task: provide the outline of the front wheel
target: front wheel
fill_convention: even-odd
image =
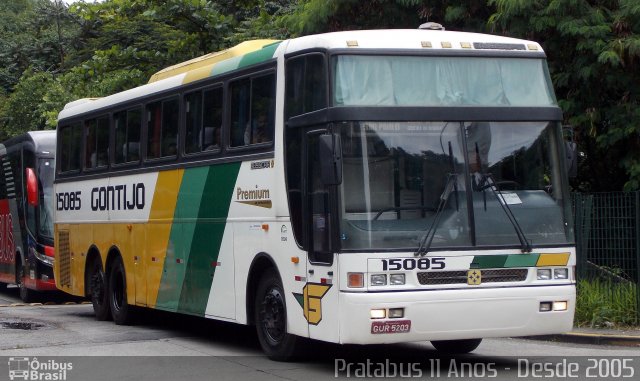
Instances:
[[[258,285],[255,301],[255,320],[258,338],[263,350],[271,360],[282,361],[287,361],[294,357],[299,340],[295,335],[288,334],[286,329],[287,321],[287,317],[285,297],[281,280],[275,270],[269,270],[262,277]]]
[[[438,351],[449,354],[464,354],[469,353],[476,349],[481,343],[482,339],[468,339],[464,340],[451,340],[435,341],[431,341],[431,343]]]
[[[119,325],[129,325],[133,320],[133,307],[128,304],[127,298],[126,275],[124,265],[121,258],[117,257],[114,261],[109,274],[109,281],[108,285],[109,293],[109,304],[111,311],[111,315],[115,323]]]

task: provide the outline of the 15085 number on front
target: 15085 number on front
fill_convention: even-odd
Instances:
[[[404,258],[382,259],[383,271],[415,270],[413,269],[424,270],[437,270],[444,269],[446,265],[444,257],[435,257],[433,258]]]

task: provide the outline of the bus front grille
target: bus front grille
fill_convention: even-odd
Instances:
[[[59,266],[59,281],[60,286],[67,286],[67,287],[71,285],[71,261],[70,254],[69,235],[69,231],[58,231],[58,252],[59,256],[57,259]]]
[[[419,283],[422,285],[437,285],[460,284],[468,284],[468,271],[450,271],[434,272],[418,272],[417,274]],[[521,282],[526,280],[528,272],[528,269],[491,269],[489,270],[481,270],[481,283]]]

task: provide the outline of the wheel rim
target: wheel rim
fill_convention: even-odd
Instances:
[[[260,315],[261,326],[265,336],[271,345],[278,345],[284,338],[286,326],[285,315],[285,306],[281,291],[278,288],[272,287],[265,294]]]
[[[113,280],[114,282],[112,288],[113,307],[118,310],[119,310],[123,307],[124,303],[124,289],[125,287],[123,274],[119,269],[115,269],[116,273],[114,275]]]

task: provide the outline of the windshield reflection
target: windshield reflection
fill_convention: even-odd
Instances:
[[[522,246],[521,232],[533,244],[567,244],[573,234],[568,230],[567,191],[562,180],[557,137],[559,131],[557,123],[535,122],[350,122],[339,124],[343,149],[343,170],[341,228],[342,248],[349,249],[417,248],[432,224],[431,248],[469,247],[477,245],[490,246]]]

